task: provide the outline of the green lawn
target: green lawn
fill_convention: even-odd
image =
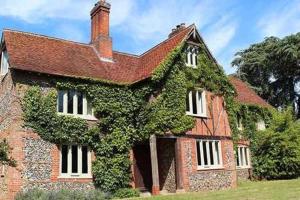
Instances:
[[[252,182],[243,182],[239,184],[237,189],[232,189],[220,191],[208,192],[191,193],[174,195],[160,196],[153,197],[149,198],[143,198],[150,200],[162,200],[160,199],[167,200],[171,199],[178,200],[220,200],[290,200],[288,199],[295,200],[300,200],[300,178],[295,180],[272,181]]]

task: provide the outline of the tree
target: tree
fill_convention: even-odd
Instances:
[[[250,46],[249,48],[236,53],[235,58],[232,62],[232,66],[237,67],[237,76],[252,85],[259,95],[275,107],[285,108],[289,105],[293,105],[295,110],[296,111],[300,110],[300,33],[288,36],[281,39],[274,37],[268,37],[262,42]],[[296,112],[299,119],[300,117],[300,112]]]
[[[300,176],[300,122],[295,120],[293,114],[292,109],[288,108],[285,112],[273,112],[273,119],[271,123],[269,128],[265,131],[259,131],[252,140],[251,150],[252,154],[252,161],[254,173],[258,178],[263,179],[278,179],[295,178]]]

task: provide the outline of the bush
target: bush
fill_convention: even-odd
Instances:
[[[135,189],[127,188],[122,188],[124,189],[119,189],[114,193],[114,197],[117,198],[122,198],[120,199],[124,198],[139,197],[140,195],[140,194],[139,190]]]
[[[273,120],[270,125],[270,127],[266,131],[262,131],[257,133],[254,140],[252,144],[253,163],[254,173],[259,179],[284,179],[295,178],[300,176],[300,123],[294,119],[292,109],[290,108],[285,111],[281,113],[273,113]]]
[[[110,199],[109,195],[105,194],[102,192],[98,190],[92,190],[87,192],[79,191],[62,190],[60,191],[51,191],[49,192],[37,189],[33,189],[26,192],[22,192],[18,193],[15,199],[18,200],[103,200]]]

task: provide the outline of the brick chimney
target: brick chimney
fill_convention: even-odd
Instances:
[[[98,52],[101,59],[105,61],[111,61],[113,60],[112,47],[112,39],[109,35],[109,17],[111,5],[104,0],[100,0],[100,1],[96,3],[90,14],[91,16],[91,43],[94,45]]]
[[[184,23],[182,23],[176,26],[176,27],[171,30],[173,31],[169,34],[169,38],[173,36],[183,29],[186,28],[186,24]]]

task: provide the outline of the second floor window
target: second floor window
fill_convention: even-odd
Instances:
[[[195,90],[188,92],[186,102],[186,113],[189,115],[201,117],[205,117],[207,116],[206,111],[206,98],[205,91]]]
[[[222,159],[221,146],[221,142],[218,140],[197,140],[196,145],[197,143],[197,155],[198,169],[204,169],[217,168],[221,168],[222,166]]]
[[[5,51],[3,51],[1,57],[1,75],[5,75],[8,71],[9,67],[8,58],[7,52]]]
[[[198,54],[198,47],[194,46],[188,46],[186,50],[186,65],[191,67],[196,68],[198,64],[197,56]]]
[[[236,154],[237,160],[237,167],[240,168],[249,168],[250,166],[250,157],[249,148],[245,146],[239,146],[238,145]]]
[[[256,124],[258,132],[259,131],[261,131],[266,129],[266,126],[264,120],[259,120]]]
[[[91,105],[84,94],[80,92],[74,90],[64,91],[60,90],[59,92],[58,90],[58,104],[57,109],[59,113],[70,115],[73,115],[88,119],[95,119],[94,115],[93,114],[93,110]]]

